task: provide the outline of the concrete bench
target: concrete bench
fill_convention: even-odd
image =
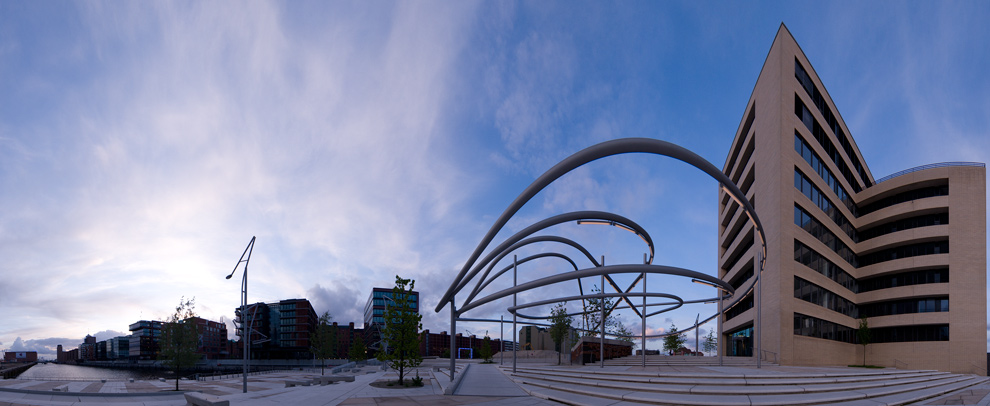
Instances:
[[[322,386],[339,382],[355,382],[355,376],[321,376],[313,379],[314,384],[318,383]]]
[[[287,388],[297,386],[309,386],[313,383],[311,381],[297,380],[286,380],[285,383],[285,387]]]
[[[184,396],[187,406],[229,406],[230,402],[219,397],[205,394],[198,392],[185,392]]]
[[[68,392],[68,385],[66,384],[64,385],[57,386],[53,388],[52,387],[52,391],[59,392]]]

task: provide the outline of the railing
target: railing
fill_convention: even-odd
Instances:
[[[899,364],[903,365],[905,368],[903,369],[905,369],[910,365],[906,363],[897,359],[894,359],[894,368],[901,369],[898,365]]]
[[[982,365],[982,366],[971,361],[969,361],[970,364],[975,367],[977,373],[975,374],[983,376],[990,375],[990,371],[986,365]]]
[[[942,162],[944,163],[939,163],[924,165],[900,171],[882,178],[875,180],[877,184],[902,175],[918,171],[935,168],[958,166],[964,166],[985,167],[985,163],[973,162]]]
[[[221,380],[228,379],[236,377],[241,377],[244,373],[234,373],[232,374],[213,374],[209,375],[203,374],[198,374],[196,380],[200,381],[215,380]],[[254,371],[248,372],[248,376],[272,373],[277,372],[290,370],[286,368],[278,368],[276,369],[270,369],[259,371]]]
[[[777,357],[777,353],[775,352],[770,351],[766,350],[762,350],[762,359],[772,363],[777,364],[778,362]],[[774,360],[770,361],[768,354],[772,354],[773,355],[773,359]]]

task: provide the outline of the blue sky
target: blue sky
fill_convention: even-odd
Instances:
[[[525,2],[272,3],[180,2],[133,3],[0,2],[0,290],[0,348],[48,350],[58,343],[75,348],[86,334],[113,335],[139,319],[164,319],[182,296],[195,298],[200,316],[229,320],[239,302],[239,282],[223,280],[253,234],[258,237],[250,269],[249,298],[252,302],[305,297],[340,322],[361,324],[363,306],[373,286],[391,286],[396,274],[414,279],[423,299],[425,329],[447,330],[447,313],[433,314],[432,308],[496,217],[526,185],[563,157],[598,142],[623,137],[652,137],[680,144],[721,167],[762,63],[781,21],[786,24],[812,62],[876,177],[935,161],[990,161],[990,83],[984,70],[990,63],[990,4],[983,2],[627,2],[619,3]],[[567,211],[586,209],[613,211],[644,224],[658,242],[657,262],[715,274],[717,186],[693,168],[653,156],[626,156],[593,163],[561,179],[525,207],[500,238],[536,220]],[[644,248],[635,236],[620,230],[563,225],[551,231],[580,240],[609,263],[640,262]],[[648,322],[650,330],[691,325],[697,313],[713,313],[714,307],[691,307]],[[707,294],[701,285],[671,283],[670,289],[689,297]],[[535,264],[526,278],[560,271],[560,263]],[[498,335],[498,325],[470,324],[470,333]],[[500,302],[466,316],[498,318]],[[531,294],[530,299],[566,292],[556,288]],[[623,322],[637,332],[640,322],[624,314]]]

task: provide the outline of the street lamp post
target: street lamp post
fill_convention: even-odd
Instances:
[[[245,320],[247,311],[247,276],[249,260],[253,251],[253,247],[256,238],[254,235],[243,252],[241,257],[230,274],[226,276],[226,279],[230,279],[236,271],[238,266],[243,262],[244,268],[242,281],[241,302],[241,320],[243,332],[241,341],[243,348],[243,383],[242,387],[243,393],[247,393],[247,380],[249,361],[249,349],[250,343],[249,328],[248,324]]]

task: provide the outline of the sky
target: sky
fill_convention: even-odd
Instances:
[[[984,68],[990,64],[990,3],[977,1],[911,2],[471,2],[8,2],[0,4],[0,335],[0,350],[33,350],[52,358],[56,344],[75,349],[88,333],[103,339],[127,333],[130,322],[167,319],[181,299],[193,297],[199,316],[229,323],[240,300],[240,273],[225,281],[252,236],[257,237],[248,270],[249,302],[304,298],[338,322],[362,324],[363,308],[373,287],[391,287],[397,275],[414,279],[422,301],[424,329],[448,331],[449,312],[432,309],[499,214],[533,180],[564,157],[604,140],[644,136],[679,144],[721,168],[777,28],[784,22],[815,67],[875,177],[938,161],[990,161],[990,82]],[[690,166],[657,156],[629,155],[594,162],[564,177],[539,194],[516,215],[496,241],[540,219],[574,210],[608,210],[635,220],[649,230],[657,244],[656,263],[717,274],[717,183]],[[610,264],[641,262],[645,246],[632,234],[613,227],[566,224],[547,231],[576,239]],[[714,305],[694,305],[649,319],[650,333],[689,326],[715,312]],[[651,282],[690,299],[712,294],[709,288],[677,280]],[[544,259],[519,272],[523,281],[562,271],[564,263]],[[557,286],[519,296],[522,302],[574,294],[574,286]],[[498,323],[460,323],[457,332],[501,337]],[[508,317],[504,299],[463,315],[478,318]],[[622,313],[619,321],[639,332],[640,320]]]

